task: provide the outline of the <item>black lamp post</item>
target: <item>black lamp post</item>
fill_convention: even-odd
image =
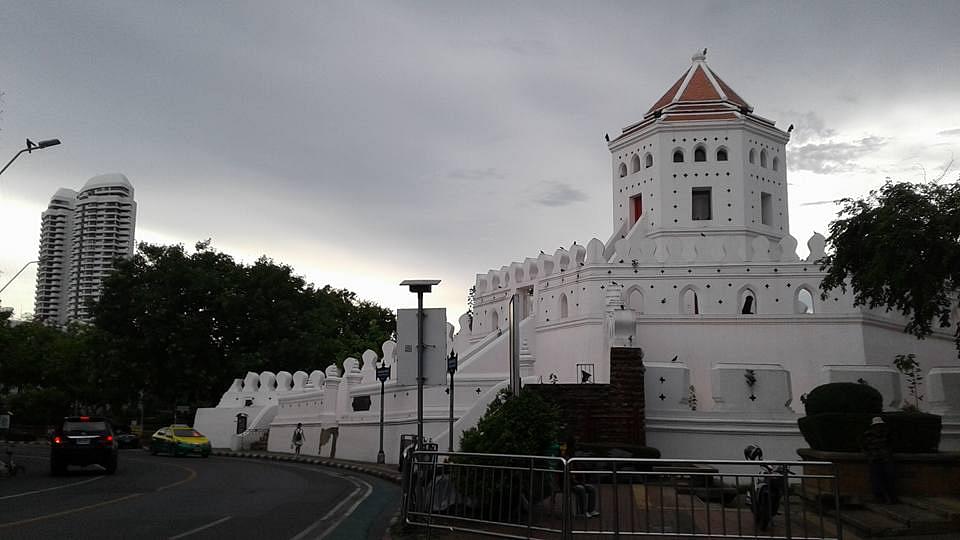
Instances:
[[[31,153],[35,150],[43,149],[61,144],[60,139],[53,139],[43,140],[38,143],[34,143],[30,139],[26,139],[26,147],[13,156],[9,162],[0,170],[1,175],[23,152]]]

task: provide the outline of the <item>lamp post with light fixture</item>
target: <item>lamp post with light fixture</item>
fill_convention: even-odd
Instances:
[[[39,264],[40,260],[34,260],[28,262],[21,267],[21,269],[8,280],[6,284],[0,289],[0,293],[2,293],[21,273],[28,267],[32,264]]]
[[[400,285],[409,287],[410,292],[416,293],[418,298],[417,319],[418,336],[417,347],[417,383],[418,391],[417,421],[418,427],[416,448],[420,449],[424,443],[423,434],[423,389],[424,385],[423,368],[423,350],[424,346],[423,341],[423,319],[424,315],[423,310],[423,295],[432,291],[432,286],[439,284],[441,280],[404,280]]]
[[[37,143],[32,142],[30,139],[26,139],[26,147],[13,156],[9,162],[0,170],[1,175],[23,152],[31,153],[33,151],[47,148],[61,144],[60,139],[53,139],[43,140]]]

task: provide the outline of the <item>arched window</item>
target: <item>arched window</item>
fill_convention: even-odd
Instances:
[[[569,315],[569,309],[568,302],[567,298],[565,294],[561,294],[560,299],[559,305],[560,317],[562,319],[566,319]]]
[[[627,165],[625,163],[621,163],[619,167],[619,177],[622,178],[628,175]]]
[[[681,314],[699,314],[699,299],[696,291],[691,287],[682,290],[680,298],[681,302],[680,309],[681,307]]]
[[[637,172],[639,171],[641,167],[641,163],[640,158],[638,155],[634,154],[632,157],[631,162],[631,172]]]
[[[750,149],[748,156],[748,159],[749,163],[754,164],[756,160],[756,154],[755,149]]]
[[[779,159],[778,157],[774,157],[772,161],[772,168],[775,172],[779,170]]]
[[[767,166],[767,155],[765,150],[760,151],[760,166],[766,168]]]
[[[797,288],[797,296],[795,304],[795,312],[799,314],[814,314],[814,300],[813,295],[808,288],[804,287]]]
[[[676,163],[680,163],[684,162],[684,154],[682,149],[676,149],[673,153],[673,162]]]
[[[654,162],[652,154],[648,153],[647,152],[644,159],[645,163],[645,167],[648,168],[652,167]]]
[[[638,289],[633,289],[629,294],[627,301],[627,306],[634,311],[639,314],[643,314],[643,296],[642,292]]]
[[[749,315],[756,314],[757,310],[756,301],[756,295],[751,289],[747,288],[741,292],[740,307],[740,313],[742,314]]]
[[[493,309],[491,312],[490,323],[491,321],[491,332],[499,330],[499,318],[497,310]]]
[[[726,149],[724,148],[719,148],[716,153],[716,160],[719,161],[728,161],[728,153]]]
[[[699,146],[694,149],[694,162],[706,162],[706,152],[704,147]]]

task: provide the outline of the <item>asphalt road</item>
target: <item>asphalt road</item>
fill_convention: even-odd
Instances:
[[[252,539],[381,539],[399,500],[399,486],[376,478],[311,465],[217,457],[176,458],[168,456],[152,456],[141,450],[121,450],[117,473],[106,476],[99,467],[71,468],[66,476],[50,477],[47,447],[14,447],[14,459],[28,468],[26,475],[0,479],[0,537],[5,540],[51,538],[89,538]]]

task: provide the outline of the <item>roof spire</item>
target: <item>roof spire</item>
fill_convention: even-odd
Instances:
[[[705,61],[707,52],[707,47],[701,50],[703,51],[698,50],[692,57],[692,62],[701,62]]]

